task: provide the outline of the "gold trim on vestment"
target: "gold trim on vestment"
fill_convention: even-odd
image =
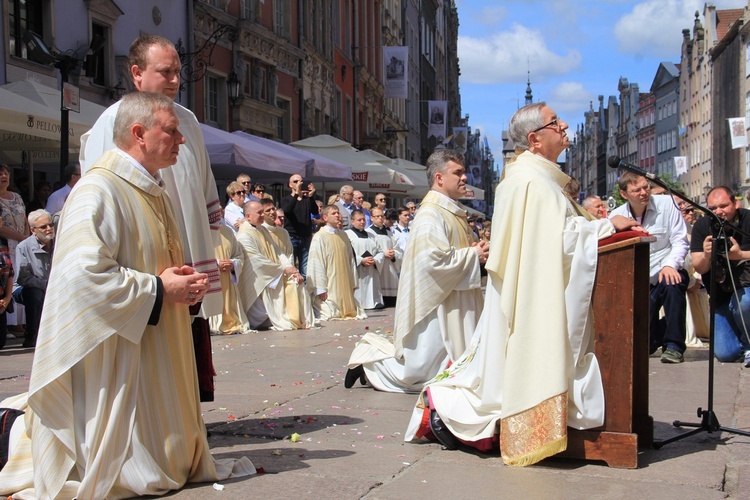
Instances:
[[[518,414],[502,419],[500,425],[500,446],[502,459],[506,465],[521,466],[531,465],[567,449],[567,416],[568,402],[567,394],[563,393],[548,399],[533,407]]]

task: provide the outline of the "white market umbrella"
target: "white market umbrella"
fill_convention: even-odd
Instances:
[[[216,178],[224,180],[234,179],[241,173],[246,173],[255,179],[284,181],[294,174],[304,175],[306,171],[307,161],[253,142],[238,135],[203,124],[199,124],[203,133],[205,145],[209,155],[212,169]]]
[[[303,176],[304,180],[322,182],[336,180],[348,180],[352,178],[352,169],[348,166],[344,164],[306,150],[254,135],[241,131],[235,131],[234,134],[252,142],[276,149],[284,153],[308,162],[306,172]]]

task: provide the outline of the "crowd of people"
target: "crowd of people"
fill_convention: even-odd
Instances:
[[[112,498],[163,494],[190,481],[211,481],[256,473],[248,459],[215,460],[210,453],[199,402],[214,400],[214,375],[210,334],[248,334],[260,329],[305,331],[329,320],[366,319],[366,311],[394,307],[393,339],[368,331],[352,351],[343,385],[349,390],[358,383],[381,391],[419,394],[404,438],[436,440],[448,448],[498,449],[507,465],[530,465],[567,448],[567,428],[590,429],[603,424],[605,405],[601,373],[593,348],[592,294],[599,241],[623,230],[656,237],[649,252],[651,353],[661,350],[662,363],[682,363],[685,349],[705,333],[706,283],[717,283],[716,357],[750,366],[750,343],[744,327],[750,320],[750,239],[738,232],[716,235],[707,216],[695,222],[693,208],[666,195],[654,195],[646,178],[626,173],[619,178],[619,191],[625,203],[608,214],[606,204],[594,196],[576,204],[576,185],[555,162],[568,145],[567,124],[544,102],[523,107],[511,118],[509,134],[517,149],[496,192],[493,222],[470,216],[458,200],[466,194],[465,158],[455,150],[439,149],[426,160],[429,191],[420,202],[390,208],[386,194],[378,192],[370,205],[363,193],[346,184],[323,205],[313,183],[296,174],[289,178],[288,193],[277,202],[245,173],[226,187],[227,202],[223,211],[197,119],[189,110],[173,102],[179,87],[180,61],[173,44],[160,36],[142,35],[131,45],[129,64],[136,91],[110,107],[81,139],[80,163],[66,170],[65,184],[54,193],[39,192],[40,207],[27,214],[18,194],[9,190],[10,169],[0,166],[0,339],[5,343],[5,322],[25,304],[26,347],[36,347],[28,392],[5,400],[0,406],[23,416],[8,424],[9,461],[0,472],[0,494],[42,497]],[[707,195],[708,205],[718,217],[750,232],[750,219],[729,188],[716,187]],[[710,255],[721,243],[722,266],[712,268]]]

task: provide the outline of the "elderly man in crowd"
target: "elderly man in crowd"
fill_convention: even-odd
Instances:
[[[56,214],[62,211],[64,205],[72,189],[81,178],[81,164],[76,161],[68,164],[63,171],[63,180],[65,183],[61,188],[55,191],[48,197],[45,209],[54,216]]]
[[[173,209],[182,242],[185,264],[195,268],[197,272],[207,274],[209,278],[209,287],[201,302],[190,309],[193,316],[192,329],[201,390],[201,401],[213,401],[215,371],[213,366],[208,318],[222,312],[222,302],[219,272],[213,249],[219,244],[219,228],[222,212],[217,189],[199,122],[191,111],[176,103],[175,109],[185,141],[175,165],[162,171],[161,176]],[[131,44],[128,61],[131,76],[136,90],[161,93],[173,100],[180,88],[180,60],[172,41],[157,35],[141,35]],[[100,117],[91,130],[82,136],[80,159],[84,175],[90,166],[105,152],[115,147],[112,138],[113,125],[120,102],[109,107]]]
[[[360,211],[364,214],[365,220],[365,229],[371,225],[371,215],[369,209],[364,207],[366,203],[362,191],[355,190],[353,193],[353,201],[354,209]]]
[[[487,242],[476,242],[467,222],[467,212],[457,200],[466,192],[467,179],[462,154],[452,150],[438,150],[429,157],[427,163],[427,174],[430,191],[422,201],[419,213],[413,223],[409,244],[403,262],[395,314],[394,343],[390,343],[378,335],[367,333],[355,348],[350,358],[345,384],[348,389],[358,379],[366,379],[376,389],[391,392],[419,392],[424,384],[463,354],[475,329],[483,303],[480,266],[487,258],[489,247]]]
[[[314,326],[314,318],[311,300],[304,287],[304,279],[297,269],[287,258],[275,243],[268,230],[263,226],[264,218],[264,211],[261,203],[253,201],[247,203],[244,208],[246,221],[240,228],[237,238],[244,248],[249,265],[253,268],[255,286],[262,291],[254,302],[246,301],[247,315],[250,325],[254,328],[270,326],[273,330],[284,330],[305,329]]]
[[[589,196],[582,201],[582,207],[589,213],[598,219],[602,219],[607,218],[607,206],[599,196]]]
[[[374,199],[375,203],[375,207],[380,209],[385,213],[387,205],[387,198],[385,193],[377,193]]]
[[[32,235],[23,241],[16,248],[15,273],[15,287],[21,287],[20,291],[26,311],[26,326],[24,347],[34,347],[36,343],[41,316],[50,274],[54,242],[55,231],[51,213],[41,209],[32,212],[27,216]]]
[[[647,231],[658,239],[650,245],[650,353],[655,352],[662,347],[661,362],[673,364],[683,362],[684,358],[686,330],[686,293],[689,281],[688,273],[684,268],[684,261],[689,248],[685,224],[679,210],[675,205],[671,196],[658,195],[652,197],[649,183],[645,177],[625,171],[618,180],[620,195],[628,202],[613,210],[610,216],[620,215],[635,220]],[[660,321],[660,310],[663,306],[665,317]]]
[[[314,197],[316,190],[314,184],[309,183],[305,186],[301,176],[295,174],[290,177],[289,182],[291,193],[280,200],[280,207],[283,211],[286,219],[284,226],[290,236],[294,250],[294,255],[299,270],[303,277],[306,276],[309,250],[313,233],[313,219],[320,213]]]
[[[240,183],[245,193],[245,196],[241,206],[250,201],[259,201],[257,197],[254,194],[254,190],[251,178],[248,174],[242,173],[237,176],[236,182]],[[241,218],[244,220],[244,217]]]
[[[352,186],[348,185],[345,185],[341,187],[339,192],[340,198],[335,204],[339,209],[340,221],[343,230],[349,229],[351,226],[350,216],[352,211],[356,208],[354,201],[354,190]]]
[[[596,427],[603,423],[604,412],[603,389],[597,362],[593,352],[593,326],[590,301],[595,277],[598,239],[637,224],[622,217],[590,221],[563,191],[570,178],[560,170],[556,159],[569,144],[566,132],[567,124],[542,102],[523,107],[511,117],[509,134],[517,150],[524,151],[507,165],[505,177],[496,190],[492,237],[486,267],[489,279],[483,312],[469,348],[449,369],[431,381],[421,395],[405,436],[406,441],[432,435],[449,448],[457,446],[456,436],[468,445],[486,450],[500,443],[503,462],[510,465],[529,465],[566,449],[568,426],[580,429]]]
[[[27,414],[13,424],[28,426],[0,474],[0,491],[4,496],[20,492],[26,498],[117,498],[163,494],[190,481],[215,481],[234,474],[253,474],[254,468],[247,459],[216,461],[211,456],[200,411],[198,382],[191,338],[186,335],[190,321],[188,306],[199,302],[208,288],[208,276],[184,265],[178,229],[158,171],[174,164],[184,142],[171,98],[158,94],[138,91],[125,97],[118,108],[113,133],[116,147],[94,163],[67,201],[61,221],[37,350],[34,356],[29,393],[3,402],[2,407],[21,407]],[[70,283],[76,284],[74,301],[70,296]]]

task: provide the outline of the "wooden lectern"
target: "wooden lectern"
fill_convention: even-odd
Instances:
[[[637,468],[637,448],[651,446],[653,439],[653,420],[648,411],[649,309],[649,245],[655,238],[637,236],[600,247],[593,298],[595,341],[595,352],[602,374],[605,397],[605,422],[603,427],[582,431],[568,429],[568,449],[557,456],[605,461],[610,467],[625,468]]]

